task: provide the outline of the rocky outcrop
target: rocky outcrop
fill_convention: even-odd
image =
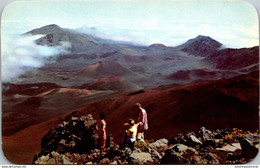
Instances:
[[[250,160],[256,156],[259,151],[260,145],[260,135],[246,134],[248,135],[245,135],[241,138],[239,139],[241,146],[242,150],[242,154],[240,154],[248,160]]]
[[[133,149],[126,147],[121,147],[113,142],[113,138],[110,134],[107,139],[107,144],[102,156],[100,156],[99,143],[96,127],[96,122],[90,114],[89,115],[80,117],[81,118],[73,117],[66,121],[64,121],[55,128],[51,128],[49,132],[42,138],[42,151],[35,156],[33,163],[36,164],[237,164],[246,163],[252,160],[257,154],[260,144],[260,137],[258,133],[243,132],[242,130],[232,129],[234,130],[228,129],[212,131],[202,127],[198,133],[199,137],[193,132],[188,132],[185,136],[181,133],[174,135],[169,142],[165,137],[154,142],[148,141],[138,141]]]
[[[42,154],[46,154],[51,152],[54,151],[61,153],[70,152],[78,153],[82,153],[89,152],[89,151],[98,147],[98,136],[96,128],[95,129],[96,124],[96,120],[93,119],[92,115],[87,115],[89,116],[82,116],[81,118],[73,117],[72,116],[71,121],[64,121],[60,124],[59,124],[57,128],[51,128],[47,134],[42,138],[41,145],[41,150],[42,148],[40,155]]]

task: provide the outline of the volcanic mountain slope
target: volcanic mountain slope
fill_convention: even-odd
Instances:
[[[27,35],[36,35],[43,34],[44,36],[36,40],[36,44],[41,45],[56,46],[60,46],[64,43],[68,43],[71,45],[69,49],[69,51],[73,53],[75,52],[79,53],[84,52],[84,53],[93,54],[97,52],[98,51],[104,51],[105,47],[101,48],[104,50],[100,50],[100,48],[97,41],[96,41],[90,36],[67,29],[62,28],[57,25],[53,24],[52,25],[48,25],[37,29],[32,30],[24,34]]]
[[[206,57],[211,55],[217,51],[222,45],[222,44],[211,38],[207,36],[204,36],[200,35],[196,37],[196,38],[188,40],[187,42],[177,47],[181,48],[181,50],[190,54],[192,54],[198,56]]]
[[[85,88],[89,90],[119,90],[124,91],[122,90],[131,91],[135,91],[141,89],[141,88],[134,84],[129,82],[123,78],[117,77],[111,77],[107,78],[103,78],[101,79],[88,84],[84,84],[78,87],[79,88]]]
[[[131,92],[125,93],[106,100],[98,99],[101,101],[96,101],[88,105],[82,105],[80,109],[62,117],[31,126],[13,135],[7,137],[3,136],[3,147],[8,159],[16,163],[19,157],[15,156],[16,153],[20,153],[27,150],[28,155],[21,156],[25,161],[20,163],[31,163],[33,155],[28,153],[35,153],[39,152],[40,138],[47,132],[50,127],[51,123],[56,126],[63,120],[68,120],[72,117],[80,117],[91,113],[96,119],[102,111],[108,115],[106,119],[107,125],[107,133],[112,134],[116,143],[119,143],[124,133],[123,123],[127,122],[129,118],[134,118],[138,116],[138,113],[134,107],[135,102],[140,102],[147,111],[148,117],[149,130],[145,134],[145,139],[150,139],[169,138],[174,135],[181,132],[183,133],[191,131],[198,132],[199,128],[204,126],[213,130],[230,127],[241,128],[244,130],[251,130],[255,131],[259,126],[258,102],[259,92],[259,86],[258,71],[249,74],[242,75],[229,79],[225,79],[216,81],[200,82],[182,85],[177,84],[158,87],[159,88],[141,90],[137,92]],[[17,141],[26,139],[27,141],[22,144]],[[32,142],[35,146],[28,145]],[[60,99],[63,105],[64,100]],[[31,132],[35,132],[32,136]],[[55,102],[59,104],[57,100]],[[12,153],[15,149],[15,153]]]
[[[114,75],[108,74],[92,76],[90,80],[84,79],[88,83],[104,78],[115,76],[116,77],[122,77],[137,85],[147,88],[151,88],[174,83],[187,83],[198,80],[196,76],[184,81],[177,79],[168,77],[175,73],[183,74],[178,71],[189,71],[207,69],[208,72],[219,74],[217,79],[215,75],[200,76],[200,81],[213,80],[235,76],[241,73],[236,71],[239,68],[245,68],[242,73],[249,73],[257,68],[250,69],[250,66],[258,66],[258,47],[251,49],[244,48],[242,49],[220,49],[222,44],[209,37],[200,35],[179,46],[175,47],[166,46],[162,44],[153,44],[149,46],[137,46],[128,44],[123,42],[119,42],[98,38],[92,35],[86,34],[69,29],[65,29],[55,25],[48,25],[43,27],[35,29],[26,33],[26,35],[44,35],[35,41],[39,45],[56,46],[67,44],[71,46],[68,50],[68,54],[57,56],[56,61],[46,64],[43,68],[33,69],[22,75],[18,78],[13,80],[12,83],[35,83],[35,81],[42,82],[54,82],[58,85],[69,87],[76,85],[83,85],[74,76],[78,73],[84,72],[87,67],[99,62],[111,64],[109,69],[105,70],[109,72],[115,71],[114,65],[117,64],[115,67],[125,67],[135,73],[138,79],[141,75],[145,80],[130,78],[120,75]],[[230,70],[231,75],[227,76],[225,71],[219,70]],[[184,73],[183,79],[187,79]],[[86,72],[83,76],[87,76]],[[146,80],[152,78],[154,80]]]
[[[2,86],[2,96],[5,97],[11,95],[17,94],[24,95],[35,95],[45,91],[47,91],[51,89],[57,88],[61,88],[61,86],[51,83],[46,83],[28,84],[19,84],[3,83]]]
[[[223,49],[216,52],[212,54],[204,60],[210,62],[214,65],[216,69],[231,70],[236,70],[250,66],[254,66],[259,65],[259,47],[258,46],[250,48],[234,49]]]
[[[82,70],[78,72],[74,75],[72,76],[81,77],[99,78],[115,76],[121,77],[124,76],[131,76],[138,75],[129,69],[117,63],[108,61],[100,61],[98,62],[97,62],[88,66]]]
[[[238,71],[220,70],[212,70],[205,68],[201,69],[185,70],[181,70],[174,73],[165,78],[176,82],[177,83],[189,83],[192,81],[202,81],[213,80],[217,80],[225,78],[230,78],[238,75],[243,74],[242,71]],[[244,74],[258,69],[258,66],[254,67],[250,70],[247,68],[244,69]]]
[[[158,88],[145,90],[143,92],[139,92],[113,100],[108,100],[93,104],[77,112],[71,114],[71,116],[79,116],[89,114],[93,114],[96,118],[102,110],[107,113],[108,132],[112,133],[116,140],[119,140],[123,130],[118,130],[118,125],[122,125],[130,118],[137,115],[133,106],[137,102],[141,102],[148,113],[149,124],[150,128],[146,135],[147,139],[164,137],[168,138],[174,133],[189,131],[196,131],[200,127],[205,126],[212,129],[231,127],[241,128],[250,130],[254,129],[258,129],[259,118],[258,109],[259,84],[258,75],[257,71],[248,75],[244,75],[229,79],[216,81],[197,83],[182,85],[174,85],[162,86]]]
[[[49,84],[43,84],[13,85],[15,84],[10,85],[9,89],[3,92],[2,103],[2,131],[3,135],[10,135],[15,133],[31,125],[39,123],[61,115],[65,114],[74,110],[92,103],[102,99],[110,98],[121,93],[115,93],[108,90],[98,91],[83,89],[71,88],[67,88],[57,87],[56,85],[47,83]],[[22,90],[17,91],[17,88]],[[3,86],[7,87],[6,85]]]

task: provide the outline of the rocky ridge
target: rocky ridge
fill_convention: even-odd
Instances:
[[[169,141],[163,138],[156,141],[152,140],[138,141],[133,149],[128,148],[122,144],[118,145],[113,142],[113,138],[111,134],[108,137],[103,157],[99,155],[98,142],[98,137],[96,127],[96,119],[95,121],[90,113],[86,116],[68,118],[57,126],[56,128],[52,127],[46,135],[42,139],[41,148],[41,152],[35,155],[33,162],[33,164],[239,164],[246,163],[252,160],[258,152],[260,145],[260,137],[258,133],[244,132],[235,128],[233,129],[226,129],[213,131],[213,132],[202,127],[198,133],[190,132],[186,134],[180,133],[173,136]]]

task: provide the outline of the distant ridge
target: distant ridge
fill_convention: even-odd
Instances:
[[[217,51],[222,45],[221,43],[215,40],[208,36],[204,36],[200,35],[196,37],[196,38],[188,40],[187,42],[177,47],[183,48],[181,50],[190,54],[206,57]]]
[[[55,24],[51,24],[43,27],[32,30],[24,34],[33,35],[44,35],[35,41],[38,45],[51,46],[62,46],[66,44],[68,53],[59,55],[56,60],[52,63],[40,68],[33,72],[25,74],[19,77],[13,83],[31,83],[35,81],[42,82],[55,82],[55,84],[62,86],[77,86],[96,81],[102,78],[117,77],[121,77],[134,84],[144,88],[148,87],[150,88],[173,83],[188,83],[199,80],[199,81],[212,80],[227,78],[242,74],[248,73],[258,69],[259,65],[259,47],[237,49],[223,48],[221,43],[208,36],[201,35],[189,40],[183,44],[176,47],[168,46],[159,43],[155,43],[148,46],[134,46],[116,41],[99,38],[92,34],[85,34],[79,31],[63,28]],[[231,70],[227,74],[226,70]],[[95,27],[90,29],[94,31]]]

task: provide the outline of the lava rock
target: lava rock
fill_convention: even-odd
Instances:
[[[174,144],[172,145],[177,144],[186,144],[186,140],[184,139],[184,135],[181,133],[174,135],[171,139],[169,143],[170,144]]]
[[[155,142],[151,143],[150,146],[151,149],[155,149],[156,151],[160,153],[162,151],[166,150],[168,147],[168,140],[164,138],[162,139],[160,139]]]
[[[241,154],[247,161],[251,161],[257,154],[259,150],[258,146],[260,143],[260,135],[246,134],[248,135],[245,135],[241,138],[239,139],[242,149],[242,154]]]
[[[148,153],[142,152],[140,153],[133,153],[130,155],[129,162],[131,164],[145,164],[152,163],[153,161],[153,160],[150,154]]]
[[[161,164],[202,164],[203,162],[203,161],[202,157],[198,155],[198,153],[195,149],[182,144],[176,144],[166,150],[165,154],[161,161]]]

